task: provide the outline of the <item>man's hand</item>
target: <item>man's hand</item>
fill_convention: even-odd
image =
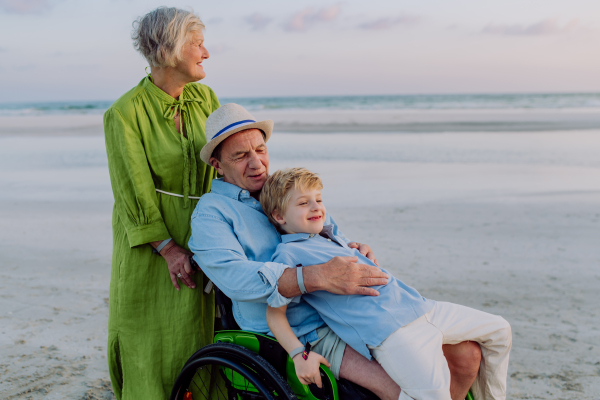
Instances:
[[[195,289],[196,285],[190,276],[195,273],[190,264],[189,258],[192,254],[192,253],[174,243],[174,241],[170,241],[161,251],[160,254],[163,256],[167,263],[169,273],[173,284],[176,289],[180,290],[177,278],[181,279],[182,282],[191,289]]]
[[[304,268],[304,280],[306,288],[310,292],[318,290],[325,290],[332,293],[339,294],[352,295],[356,294],[363,295],[378,296],[379,292],[369,286],[374,286],[385,285],[388,280],[388,275],[376,267],[364,264],[357,264],[358,257],[335,257],[326,263]]]
[[[370,260],[374,262],[378,267],[380,265],[379,264],[372,251],[370,247],[370,246],[356,242],[351,242],[347,245],[351,248],[358,249],[361,254],[366,257]]]

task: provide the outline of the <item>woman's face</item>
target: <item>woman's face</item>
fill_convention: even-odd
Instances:
[[[195,82],[204,78],[206,75],[203,68],[202,63],[205,59],[209,58],[209,54],[207,50],[204,46],[204,37],[202,32],[195,32],[190,35],[189,41],[184,46],[182,53],[182,59],[177,63],[176,70],[191,82]]]

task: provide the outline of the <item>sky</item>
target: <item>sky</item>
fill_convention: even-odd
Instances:
[[[202,82],[213,88],[219,97],[452,93],[600,92],[600,0],[357,0],[333,1],[277,0],[163,1],[145,0],[0,0],[0,102],[96,100],[113,100],[137,84],[145,75],[146,62],[133,48],[131,39],[132,21],[160,5],[192,9],[205,23],[205,43],[211,55],[204,65],[207,76]]]

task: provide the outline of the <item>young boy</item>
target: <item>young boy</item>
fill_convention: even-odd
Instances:
[[[380,296],[338,295],[323,291],[305,293],[299,272],[299,285],[303,294],[302,299],[316,309],[326,323],[342,340],[369,359],[373,356],[401,388],[400,399],[437,399],[450,400],[450,373],[442,351],[442,344],[454,344],[468,340],[478,342],[483,353],[479,374],[472,388],[476,400],[505,399],[508,361],[512,340],[510,325],[503,318],[459,305],[425,299],[416,291],[384,270],[390,277],[387,285],[375,287]],[[360,263],[376,265],[331,232],[331,226],[324,226],[326,210],[321,197],[322,182],[318,176],[303,168],[294,168],[275,172],[265,183],[260,198],[265,214],[282,235],[282,242],[277,248],[272,261],[298,267],[323,263],[336,256],[358,256]],[[302,383],[318,382],[319,363],[328,364],[327,360],[309,350],[307,355],[300,341],[294,336],[286,317],[286,306],[267,309],[267,322],[272,332],[293,359],[297,374]]]

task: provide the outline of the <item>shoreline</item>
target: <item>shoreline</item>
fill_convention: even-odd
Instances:
[[[498,109],[494,110],[480,109],[435,110],[323,110],[261,110],[251,112],[258,120],[271,119],[275,122],[275,132],[290,133],[432,133],[457,132],[541,132],[573,130],[589,130],[600,129],[600,112],[595,109]],[[84,136],[103,135],[102,115],[64,115],[13,116],[0,116],[0,136]]]

